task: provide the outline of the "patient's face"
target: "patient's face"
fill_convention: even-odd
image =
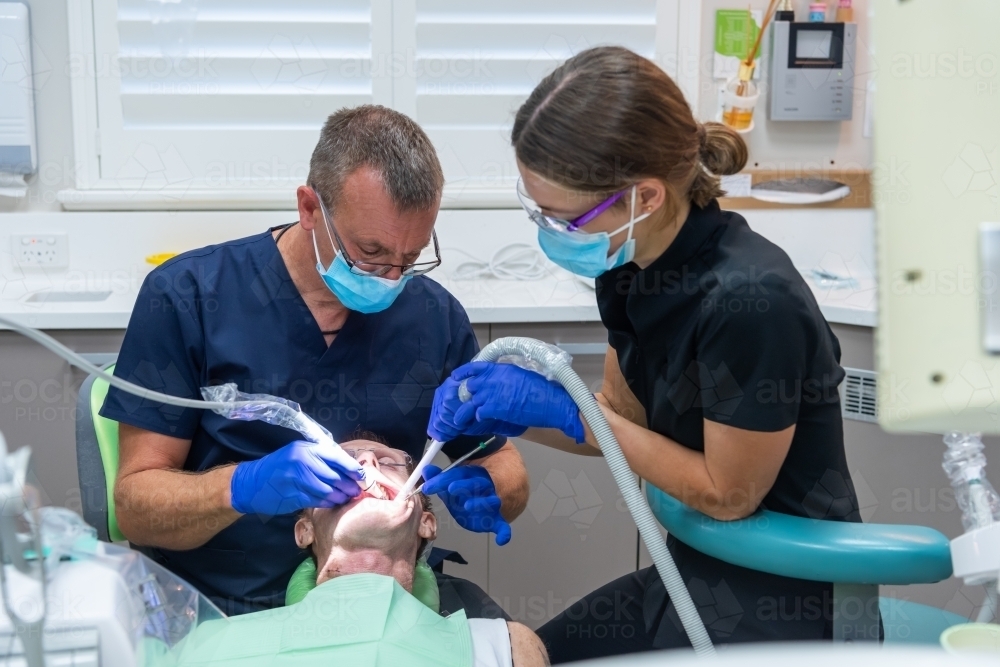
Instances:
[[[412,550],[414,562],[421,539],[433,539],[436,533],[436,521],[434,515],[424,509],[419,495],[402,502],[395,501],[396,494],[409,476],[409,458],[404,452],[373,441],[356,440],[342,444],[344,449],[352,453],[365,470],[367,488],[349,503],[335,508],[319,508],[307,510],[297,522],[295,528],[296,542],[300,548],[311,548],[320,564],[320,575],[317,582],[322,583],[327,577],[323,566],[333,551],[344,552],[374,551],[395,557],[408,558]]]

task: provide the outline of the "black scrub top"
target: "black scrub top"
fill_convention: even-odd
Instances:
[[[857,499],[846,462],[838,387],[844,376],[838,343],[805,281],[782,250],[753,231],[739,214],[722,211],[715,200],[703,209],[694,207],[668,250],[644,270],[632,262],[597,278],[598,306],[626,382],[645,409],[649,428],[691,449],[704,451],[703,419],[747,430],[772,432],[796,425],[790,449],[774,484],[760,507],[786,514],[835,521],[860,521]],[[667,542],[691,591],[707,591],[709,630],[716,641],[756,641],[768,639],[813,639],[830,635],[828,608],[833,586],[746,570],[709,557],[670,537]],[[668,603],[659,577],[653,577],[644,603],[648,626],[661,622]],[[672,646],[679,634],[664,626],[661,647]],[[670,604],[665,614],[678,622]]]
[[[145,387],[176,396],[200,398],[199,387],[234,381],[243,392],[270,394],[293,400],[343,443],[359,430],[372,431],[417,460],[423,453],[434,390],[456,368],[478,353],[478,345],[464,308],[443,287],[426,277],[414,277],[388,310],[368,315],[352,311],[330,347],[293,283],[270,232],[184,253],[157,268],[146,277],[133,309],[114,374]],[[245,515],[200,547],[186,551],[145,549],[149,555],[194,585],[230,615],[282,605],[289,577],[306,555],[293,541],[294,514],[274,517]],[[199,472],[224,464],[257,459],[301,437],[294,431],[260,422],[232,421],[209,411],[178,408],[138,398],[111,387],[101,413],[104,417],[157,433],[192,441],[183,470]],[[458,438],[445,445],[444,452],[454,459],[477,445],[481,438]],[[479,456],[495,452],[506,441],[501,436]],[[169,489],[163,489],[163,502],[169,502]]]

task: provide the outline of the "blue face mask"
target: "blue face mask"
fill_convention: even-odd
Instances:
[[[339,250],[328,268],[323,268],[313,230],[313,242],[317,260],[317,270],[328,288],[347,309],[367,314],[380,312],[388,308],[403,290],[411,276],[402,276],[396,280],[353,273]],[[331,244],[335,246],[331,235]]]
[[[632,228],[639,222],[649,217],[648,213],[635,217],[636,190],[633,186],[631,196],[631,216],[629,222],[612,232],[587,233],[583,231],[560,231],[549,228],[539,228],[538,241],[543,252],[554,263],[575,274],[591,278],[595,278],[607,271],[623,265],[631,261],[635,253],[635,241],[632,235]],[[628,229],[628,239],[613,255],[609,256],[611,237]]]

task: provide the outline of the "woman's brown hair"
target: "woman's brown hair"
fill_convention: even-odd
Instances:
[[[654,63],[622,47],[595,47],[575,55],[542,80],[516,114],[511,138],[518,160],[530,170],[563,187],[586,192],[615,193],[643,178],[658,178],[666,184],[672,197],[685,197],[700,208],[722,194],[719,176],[740,172],[748,158],[746,144],[737,132],[719,123],[696,121],[678,85]]]

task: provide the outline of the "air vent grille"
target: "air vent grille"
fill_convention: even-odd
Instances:
[[[876,381],[877,375],[875,371],[852,368],[845,368],[846,376],[841,386],[842,413],[844,418],[876,423],[878,415]]]

